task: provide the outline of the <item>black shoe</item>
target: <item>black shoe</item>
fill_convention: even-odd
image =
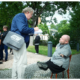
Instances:
[[[9,60],[5,60],[5,62],[7,61]]]
[[[0,60],[0,64],[3,64],[2,60],[1,62]]]
[[[37,64],[40,69],[47,70],[48,69],[48,65],[46,63],[42,62],[37,62]]]

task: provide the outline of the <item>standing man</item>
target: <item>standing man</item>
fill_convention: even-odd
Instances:
[[[4,63],[2,62],[3,60],[3,54],[2,43],[2,38],[1,33],[2,35],[1,31],[0,29],[0,64]]]
[[[8,32],[8,27],[9,26],[5,25],[3,27],[2,40],[3,41],[5,37]],[[8,46],[6,46],[6,45],[2,43],[4,51],[5,51],[5,60],[3,61],[7,61],[8,59]]]
[[[34,42],[36,53],[37,55],[39,53],[39,49],[40,37],[38,34],[34,34],[36,35]]]
[[[12,31],[24,37],[25,42],[20,50],[16,51],[17,50],[13,50],[14,58],[13,66],[12,71],[12,78],[16,78],[14,79],[19,78],[24,78],[25,68],[26,70],[27,64],[27,54],[26,47],[28,47],[29,43],[29,38],[30,36],[28,35],[33,33],[34,35],[34,31],[38,31],[38,27],[33,28],[29,28],[28,24],[28,20],[31,19],[32,15],[33,15],[34,11],[31,7],[27,7],[23,9],[22,12],[23,13],[19,13],[15,15],[12,21],[11,27],[11,31]]]
[[[60,39],[58,45],[57,44],[56,49],[53,55],[50,60],[49,60],[46,62],[37,62],[37,64],[40,69],[47,70],[48,68],[52,71],[51,72],[55,74],[56,73],[58,73],[64,71],[66,69],[67,70],[69,66],[69,57],[71,54],[71,49],[69,44],[70,38],[70,36],[68,35],[63,35]]]

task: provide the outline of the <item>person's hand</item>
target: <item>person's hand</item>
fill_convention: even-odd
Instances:
[[[35,27],[34,30],[37,31],[40,29],[37,27]]]
[[[62,54],[59,55],[62,57],[64,57],[64,55]]]
[[[54,48],[57,49],[57,47]]]
[[[1,44],[1,38],[0,40],[0,46]]]

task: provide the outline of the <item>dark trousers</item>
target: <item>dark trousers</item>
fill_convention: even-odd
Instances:
[[[50,60],[44,63],[48,65],[49,66],[45,68],[41,67],[40,66],[41,69],[46,70],[49,68],[51,72],[55,74],[61,72],[65,70],[65,69],[61,67],[63,66],[59,66],[55,64]]]
[[[57,73],[61,72],[65,70],[65,69],[61,67],[63,66],[59,66],[55,64],[50,60],[45,63],[47,64],[49,69],[50,69],[52,73]]]
[[[35,45],[36,54],[37,53],[39,53],[39,45]]]
[[[0,60],[3,60],[3,45],[1,43],[0,48]]]
[[[5,60],[9,59],[8,58],[8,46],[4,45],[5,55]]]

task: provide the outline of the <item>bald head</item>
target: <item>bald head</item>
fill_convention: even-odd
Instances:
[[[66,42],[67,40],[69,43],[70,39],[70,36],[68,35],[63,35],[63,36]]]
[[[70,36],[68,35],[64,35],[60,38],[59,42],[62,44],[68,44],[70,40]]]

